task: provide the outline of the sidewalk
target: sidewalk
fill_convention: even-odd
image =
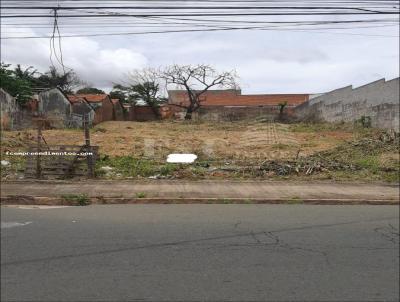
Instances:
[[[219,203],[238,203],[242,202],[267,203],[297,203],[332,204],[399,204],[399,188],[397,185],[346,183],[308,182],[256,181],[168,181],[164,180],[150,181],[99,181],[87,180],[85,181],[7,181],[1,183],[1,204],[23,203],[44,204],[64,204],[62,196],[70,194],[86,194],[92,203]]]

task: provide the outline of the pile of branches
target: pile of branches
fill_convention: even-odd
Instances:
[[[355,171],[363,169],[353,162],[355,157],[361,157],[371,155],[377,155],[386,152],[399,152],[399,134],[393,131],[382,131],[371,137],[366,137],[356,140],[350,142],[346,142],[333,149],[316,153],[310,156],[304,157],[300,157],[294,160],[266,160],[260,164],[255,166],[231,166],[218,168],[213,170],[219,170],[233,172],[247,172],[259,174],[270,174],[282,176],[293,174],[297,174],[310,175],[314,173],[330,171]]]
[[[293,174],[292,173],[309,175],[316,172],[339,170],[343,170],[354,171],[358,169],[356,165],[344,163],[332,160],[327,160],[320,158],[308,157],[310,158],[301,158],[297,160],[290,161],[278,160],[269,160],[265,161],[259,165],[245,166],[226,166],[217,168],[213,168],[209,171],[213,171],[244,172],[255,174],[257,175],[268,174],[283,176]]]
[[[313,173],[319,172],[340,170],[353,171],[360,169],[356,165],[345,163],[333,160],[329,160],[322,158],[317,158],[311,157],[309,158],[302,158],[298,160],[294,161],[271,161],[265,162],[259,166],[259,171],[271,172],[276,175],[283,176],[293,174],[292,173],[309,175]]]

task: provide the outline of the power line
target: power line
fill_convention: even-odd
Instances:
[[[126,28],[131,27],[142,27],[142,32],[109,32],[82,34],[81,29],[79,34],[66,34],[61,37],[129,35],[227,30],[289,30],[296,26],[296,30],[316,30],[339,29],[338,24],[355,24],[370,23],[374,28],[393,23],[398,24],[398,19],[378,18],[370,18],[376,15],[400,15],[396,5],[397,1],[379,1],[367,0],[351,1],[339,0],[333,1],[311,0],[300,2],[292,0],[251,0],[247,1],[231,0],[207,0],[201,1],[179,0],[174,1],[156,0],[135,0],[103,1],[101,5],[95,5],[92,0],[60,0],[56,2],[64,4],[56,7],[51,5],[53,1],[32,0],[28,1],[14,1],[2,0],[10,5],[2,7],[11,11],[1,15],[3,21],[25,18],[21,23],[11,23],[3,22],[4,25],[24,26],[31,25],[30,28],[48,28],[52,26],[42,21],[31,23],[37,18],[48,18],[53,16],[42,12],[47,9],[64,10],[63,14],[57,13],[57,29],[59,34],[59,19],[63,27],[67,28],[114,27]],[[293,18],[304,16],[306,20],[298,20],[274,21],[273,16]],[[348,20],[317,20],[326,16],[346,16]],[[28,36],[14,37],[3,37],[3,39],[32,38],[50,38],[47,36]],[[367,19],[349,20],[348,17],[359,15]],[[199,6],[200,3],[218,3],[218,5]],[[26,13],[18,14],[15,10],[30,10]],[[255,17],[269,17],[266,21],[253,18]],[[321,27],[329,24],[337,28],[331,28]],[[315,20],[308,20],[310,16],[316,16]],[[183,3],[189,5],[177,6],[176,3]],[[129,3],[129,5],[115,5],[120,3]],[[374,35],[372,36],[395,37],[384,35]],[[19,6],[10,4],[18,2]],[[68,22],[72,17],[74,21]],[[110,3],[106,7],[104,3]],[[357,28],[353,25],[349,28]],[[170,30],[164,30],[167,26]],[[259,26],[249,26],[254,24]]]
[[[152,17],[161,16],[165,17],[172,16],[178,16],[182,17],[189,16],[230,16],[300,16],[333,15],[389,15],[400,14],[396,12],[381,12],[377,13],[373,12],[356,12],[358,13],[350,12],[316,12],[310,13],[306,12],[296,13],[286,12],[284,13],[178,13],[166,14],[162,13],[152,14],[123,14],[113,15],[115,14],[105,15],[78,14],[74,15],[59,15],[59,17],[66,18],[86,18],[101,17],[103,18],[108,17],[112,18],[123,17]],[[2,15],[1,18],[45,18],[50,16],[48,15],[25,15]]]
[[[183,6],[116,6],[79,6],[63,7],[41,6],[34,7],[30,7],[29,10],[44,10],[48,9],[52,10],[56,9],[59,10],[79,10],[90,9],[94,10],[109,9],[114,9],[147,10],[151,9],[160,10],[236,10],[240,9],[247,10],[282,10],[282,9],[299,10],[357,10],[377,13],[381,13],[381,11],[372,10],[364,8],[358,7],[353,7],[319,6],[189,6],[191,7]],[[25,9],[27,8],[16,6],[7,6],[1,8],[5,9],[16,10]]]
[[[114,0],[106,2],[115,3],[127,3],[125,2],[134,3],[172,3],[170,2],[179,3],[242,3],[299,3],[298,0],[240,0],[197,0],[199,1],[191,0],[176,0],[172,1],[168,0]],[[304,3],[315,3],[344,4],[375,4],[398,5],[398,0],[385,0],[387,1],[379,0],[358,0],[360,1],[342,0],[331,1],[323,0],[308,0],[306,1],[301,1]],[[46,1],[38,0],[24,1],[6,0],[1,1],[21,4],[22,3],[28,4],[37,3],[49,3],[54,2],[61,3],[59,2],[68,3],[68,2],[75,3],[91,3],[93,2],[98,3],[98,0],[61,0],[59,1],[55,0],[51,1],[51,0]]]
[[[243,30],[270,30],[272,29],[267,29],[260,27],[241,27],[239,28],[224,28],[202,29],[175,30],[158,31],[136,32],[114,33],[84,34],[86,35],[77,34],[79,35],[63,35],[62,38],[83,37],[107,36],[114,36],[135,35],[158,34],[170,33],[193,32],[203,32],[220,31]],[[1,37],[2,40],[13,39],[35,39],[52,38],[49,36],[21,36],[19,37]],[[395,37],[400,37],[398,36],[385,35],[365,34],[357,34],[355,33],[351,35],[367,36],[388,37],[392,38]],[[297,31],[301,31],[296,29],[291,29]],[[277,30],[285,30],[283,29],[274,29]],[[347,34],[345,33],[336,33],[339,34]]]

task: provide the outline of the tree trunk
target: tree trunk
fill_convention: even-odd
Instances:
[[[185,119],[186,120],[190,120],[192,119],[192,115],[193,109],[190,107],[189,107],[186,112]]]

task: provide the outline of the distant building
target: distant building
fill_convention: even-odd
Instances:
[[[109,121],[113,120],[114,111],[114,107],[110,97],[106,94],[77,94],[73,96],[75,97],[85,99],[87,103],[91,106],[94,111],[94,115],[93,124],[97,124],[105,121]]]
[[[200,98],[201,106],[228,106],[232,107],[239,106],[256,107],[265,106],[277,106],[281,103],[286,102],[288,107],[294,107],[305,102],[309,99],[310,94],[253,94],[245,95],[241,94],[241,90],[231,89],[225,90],[209,90],[202,94]],[[168,90],[168,104],[186,106],[189,104],[189,98],[187,92],[184,90]]]
[[[68,95],[68,98],[72,105],[72,113],[71,118],[77,126],[82,127],[83,125],[84,117],[86,116],[88,124],[92,126],[95,116],[95,112],[91,106],[86,100],[85,98],[80,97],[72,95]]]
[[[113,119],[119,121],[123,121],[124,119],[124,110],[122,105],[119,99],[111,99],[111,101],[113,105]]]
[[[209,90],[200,96],[200,103],[201,107],[195,112],[194,117],[197,117],[209,120],[236,120],[259,117],[266,117],[270,119],[275,119],[279,113],[280,104],[286,103],[285,114],[291,114],[294,107],[308,101],[310,96],[309,94],[257,94],[243,95],[239,89],[229,89],[225,90]],[[168,105],[175,116],[181,118],[185,115],[186,107],[190,104],[189,97],[185,90],[168,90]]]

